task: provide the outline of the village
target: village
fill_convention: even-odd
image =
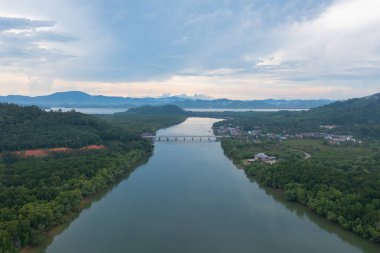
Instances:
[[[245,139],[249,141],[258,142],[266,140],[278,141],[281,142],[290,139],[313,139],[324,140],[328,144],[334,145],[347,144],[360,144],[363,142],[356,139],[351,135],[340,135],[328,133],[318,132],[310,132],[291,134],[280,134],[276,133],[264,132],[257,127],[253,130],[245,131],[239,126],[234,127],[232,126],[220,126],[214,129],[214,133],[217,135],[231,136],[236,138]],[[259,161],[272,165],[278,162],[277,157],[271,156],[264,153],[256,153],[253,158],[244,160],[244,163],[248,164]],[[333,129],[337,127],[336,125],[321,125],[320,128],[329,130]],[[310,154],[305,153],[305,159],[310,158]]]
[[[229,126],[220,126],[214,130],[216,135],[225,135],[233,137],[245,138],[248,140],[252,140],[254,141],[266,139],[272,140],[283,141],[289,139],[315,139],[326,140],[330,144],[336,144],[338,145],[342,143],[357,143],[359,144],[363,142],[356,139],[351,135],[340,135],[328,133],[318,132],[309,132],[293,134],[287,134],[269,133],[271,132],[266,133],[258,129],[246,131],[242,130],[239,125],[235,127]],[[322,128],[328,129],[332,129],[336,127],[335,125],[333,126],[319,126]]]

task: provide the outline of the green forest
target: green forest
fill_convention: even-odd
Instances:
[[[368,97],[339,102],[302,112],[249,113],[237,114],[228,120],[216,123],[215,128],[222,125],[233,127],[239,126],[244,130],[260,129],[263,134],[270,132],[278,134],[308,132],[323,132],[345,134],[353,134],[355,138],[360,138],[364,141],[360,144],[344,143],[334,145],[320,139],[298,139],[276,140],[260,137],[249,141],[246,137],[227,138],[222,140],[222,146],[226,155],[245,170],[246,175],[250,178],[254,179],[266,186],[282,190],[289,201],[293,201],[306,206],[315,212],[340,226],[376,243],[380,243],[380,94]],[[268,164],[262,161],[247,162],[247,159],[252,159],[256,154],[261,152],[277,158],[277,162],[273,164]],[[319,124],[335,124],[337,129],[327,130],[322,130]]]
[[[80,211],[81,201],[107,189],[118,180],[128,175],[133,169],[150,156],[153,149],[152,143],[139,136],[145,131],[155,131],[159,128],[168,126],[184,121],[184,117],[162,114],[158,115],[132,116],[100,116],[96,117],[75,112],[47,112],[34,106],[22,107],[11,104],[0,104],[0,238],[0,252],[16,252],[24,246],[32,244],[38,244],[44,239],[46,230],[67,221],[67,215]],[[73,148],[72,152],[59,153],[55,152],[43,157],[23,157],[15,154],[15,151],[40,148],[45,149],[57,147]],[[88,145],[103,145],[107,148],[101,150],[83,150],[77,149]]]
[[[345,101],[337,102],[320,107],[311,109],[307,111],[289,111],[267,112],[252,112],[254,111],[245,112],[203,113],[204,115],[216,117],[226,118],[226,121],[216,123],[215,127],[223,125],[239,126],[245,130],[259,129],[265,132],[283,133],[294,134],[304,132],[325,132],[333,134],[340,134],[353,135],[358,138],[367,139],[380,138],[380,93],[368,97],[352,99]],[[336,125],[337,127],[333,129],[322,129],[319,125]]]

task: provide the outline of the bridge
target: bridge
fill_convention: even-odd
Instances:
[[[153,141],[200,141],[204,141],[202,140],[209,141],[217,141],[221,139],[222,138],[227,138],[231,136],[217,135],[218,136],[212,135],[162,135],[154,136],[156,135],[151,135],[149,136],[143,136],[143,138],[151,139]]]

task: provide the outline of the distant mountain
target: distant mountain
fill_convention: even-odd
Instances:
[[[334,101],[329,100],[275,100],[271,99],[263,100],[240,100],[218,99],[193,99],[204,95],[198,95],[190,98],[184,95],[155,98],[148,97],[144,98],[118,97],[97,95],[95,96],[79,91],[70,91],[68,92],[60,92],[49,95],[32,97],[12,95],[8,96],[0,96],[0,102],[13,103],[21,105],[34,105],[45,108],[58,107],[81,108],[89,107],[124,108],[128,108],[149,105],[158,105],[173,104],[183,108],[211,108],[234,109],[308,109],[328,104]]]
[[[213,98],[209,96],[203,94],[199,94],[189,95],[184,93],[182,94],[171,96],[172,95],[168,93],[164,93],[160,98],[176,97],[181,98],[195,100],[212,100]]]
[[[125,114],[144,115],[185,115],[190,113],[175,105],[164,105],[162,106],[145,106],[134,108],[130,108],[128,111],[120,113],[116,113],[115,115],[117,116]]]

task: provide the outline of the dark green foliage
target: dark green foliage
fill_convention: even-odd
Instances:
[[[265,185],[283,190],[287,199],[307,206],[318,214],[370,240],[380,243],[380,108],[380,93],[372,96],[333,103],[322,107],[300,112],[293,112],[257,113],[253,112],[241,113],[229,113],[229,117],[233,118],[223,122],[217,122],[215,126],[224,125],[239,126],[245,130],[259,129],[263,133],[270,132],[280,134],[288,133],[293,134],[305,132],[323,132],[347,135],[350,134],[365,141],[361,144],[341,144],[336,146],[317,140],[290,140],[283,142],[278,141],[258,143],[246,142],[242,140],[223,140],[223,147],[226,154],[238,162],[245,158],[251,158],[257,152],[266,152],[272,155],[276,155],[280,158],[279,163],[272,165],[267,165],[263,163],[255,163],[251,165],[243,165],[248,176],[254,178]],[[302,159],[293,159],[297,156],[290,154],[298,151],[302,151],[311,154],[312,158],[306,160]],[[337,125],[333,130],[322,129],[319,125]]]
[[[235,112],[217,113],[208,114],[210,116],[228,118],[227,122],[217,122],[215,126],[231,124],[239,126],[246,130],[259,129],[265,132],[286,133],[292,134],[306,132],[325,132],[337,134],[349,134],[359,138],[380,138],[380,94],[376,94],[368,97],[353,99],[341,102],[337,102],[321,107],[299,112],[295,111],[265,112],[247,112],[239,113]],[[319,125],[337,125],[337,128],[331,130],[321,129]]]
[[[94,117],[72,111],[67,113],[57,112],[46,112],[34,106],[26,107],[22,107],[11,104],[0,104],[0,151],[8,151],[28,149],[45,148],[62,147],[77,148],[93,144],[103,144],[108,141],[117,140],[123,140],[125,141],[134,140],[139,137],[127,133],[120,128],[115,127]]]
[[[109,122],[95,117],[74,112],[45,112],[36,107],[23,107],[7,104],[0,104],[0,152],[0,182],[0,252],[14,252],[26,245],[40,243],[46,229],[65,222],[67,214],[80,210],[80,204],[82,200],[106,189],[120,178],[126,175],[144,159],[151,154],[153,147],[149,141],[139,137],[146,130],[154,130],[182,121],[185,117],[160,115],[150,117],[148,122],[146,116],[129,116],[125,119],[111,116],[107,118]],[[105,150],[81,151],[77,150],[70,153],[53,153],[46,157],[39,158],[35,157],[23,158],[14,154],[14,150],[41,148],[64,147],[77,148],[91,144],[99,144],[107,146]]]
[[[331,146],[317,140],[291,140],[280,143],[274,142],[253,143],[235,139],[224,139],[222,145],[226,154],[244,167],[247,175],[270,187],[281,189],[289,201],[293,201],[307,206],[318,214],[341,226],[375,242],[380,243],[380,157],[379,142],[367,143],[365,147],[361,146]],[[279,163],[273,165],[257,162],[250,165],[242,163],[242,159],[253,157],[255,153],[264,151],[279,158]],[[297,158],[297,150],[312,154],[310,159]]]
[[[116,113],[115,115],[119,116],[125,114],[149,115],[186,115],[189,113],[176,105],[169,105],[155,106],[151,106],[147,105],[149,106],[144,106],[135,108],[131,108],[127,111],[122,113]]]
[[[106,115],[98,115],[98,117],[110,122],[113,124],[123,128],[128,132],[135,135],[140,134],[144,132],[150,132],[154,133],[156,131],[160,128],[164,128],[181,123],[188,117],[184,115],[148,115],[132,114],[128,114],[120,113],[122,114]]]
[[[143,150],[125,150],[122,154],[109,150],[102,151],[80,152],[73,154],[58,154],[54,157],[21,159],[9,164],[0,164],[0,243],[0,252],[7,252],[28,244],[38,244],[45,229],[65,222],[65,215],[79,210],[81,200],[105,189],[111,184],[131,170],[149,153]]]
[[[380,124],[380,93],[374,95],[366,97],[347,100],[348,101],[337,102],[324,106],[317,108],[311,109],[308,113],[308,118],[323,118],[325,121],[325,123],[343,125],[348,124]]]

